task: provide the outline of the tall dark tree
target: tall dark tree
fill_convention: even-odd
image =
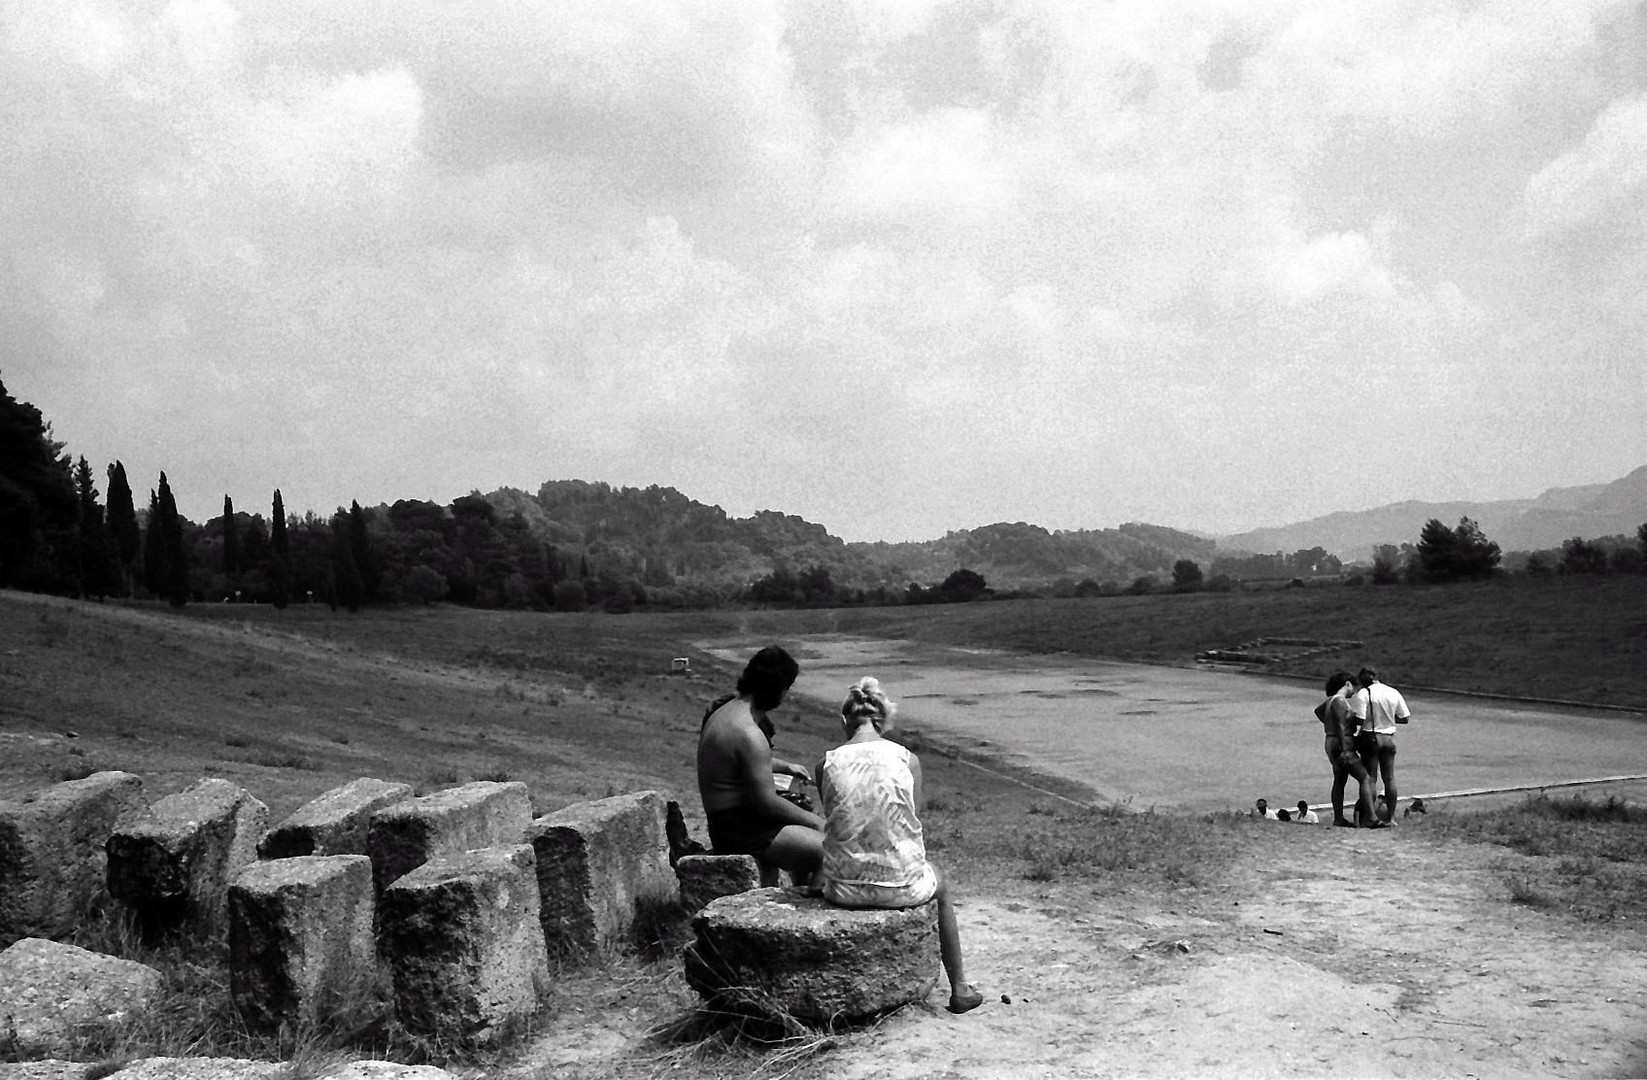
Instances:
[[[240,570],[240,556],[239,531],[231,498],[226,494],[224,498],[222,534],[223,546],[223,571],[230,580],[230,586],[233,587],[233,580]]]
[[[364,512],[357,501],[352,501],[348,512],[347,531],[347,542],[361,580],[363,601],[372,602],[379,598],[381,579],[379,562],[373,549],[366,522]]]
[[[142,567],[141,580],[144,588],[150,596],[159,596],[163,593],[166,571],[166,554],[164,548],[164,532],[160,525],[161,517],[158,494],[151,488],[147,515],[143,528],[142,551]]]
[[[12,585],[57,592],[73,592],[75,585],[74,548],[77,504],[70,460],[62,451],[62,444],[52,438],[50,425],[33,405],[15,400],[0,381],[0,587]]]
[[[136,582],[135,577],[142,538],[127,476],[122,463],[117,459],[108,469],[109,485],[108,489],[107,524],[126,595],[132,595]]]
[[[365,599],[365,587],[351,540],[351,516],[347,513],[339,513],[332,520],[332,577],[329,598],[335,605],[344,607],[351,612],[359,611]]]
[[[279,610],[288,606],[290,598],[290,551],[287,521],[281,493],[277,488],[273,494],[270,530],[270,555],[269,564],[270,598],[273,605]]]
[[[161,582],[161,592],[172,607],[183,607],[188,598],[188,556],[183,543],[182,522],[166,475],[163,471],[160,475],[158,498],[159,525],[162,539],[164,567]]]
[[[78,507],[77,534],[78,578],[80,595],[103,598],[120,585],[111,542],[106,525],[103,508],[98,501],[98,495],[92,471],[84,456],[78,459],[74,473]]]
[[[1501,558],[1499,545],[1487,539],[1473,519],[1464,516],[1456,529],[1449,529],[1437,519],[1432,519],[1423,526],[1416,551],[1423,579],[1433,582],[1446,582],[1460,579],[1490,577],[1496,570]]]

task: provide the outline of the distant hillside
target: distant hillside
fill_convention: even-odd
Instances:
[[[1374,545],[1415,543],[1425,522],[1434,517],[1453,527],[1461,517],[1470,516],[1503,551],[1549,549],[1576,535],[1591,538],[1619,534],[1633,535],[1647,519],[1647,465],[1612,483],[1547,490],[1536,498],[1485,502],[1403,502],[1358,512],[1338,512],[1299,523],[1218,537],[1219,549],[1265,553],[1321,546],[1345,561],[1370,561]]]
[[[820,525],[774,511],[762,511],[748,518],[731,518],[718,506],[702,504],[671,488],[616,488],[604,483],[569,480],[545,482],[535,495],[516,489],[501,489],[484,496],[502,520],[518,515],[534,535],[575,558],[587,558],[596,572],[632,577],[649,586],[683,585],[719,589],[744,586],[782,569],[796,574],[815,565],[827,568],[835,585],[868,590],[880,587],[900,591],[912,582],[932,587],[962,567],[978,572],[995,589],[1029,588],[1086,578],[1126,585],[1141,574],[1166,579],[1174,562],[1187,557],[1207,566],[1217,549],[1213,541],[1176,530],[1144,524],[1126,524],[1114,529],[1055,532],[1024,523],[1004,523],[953,532],[936,541],[897,543],[846,543]]]

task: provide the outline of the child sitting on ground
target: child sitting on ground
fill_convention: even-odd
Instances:
[[[909,908],[937,899],[940,954],[951,988],[948,1010],[962,1014],[982,1004],[982,995],[965,980],[958,929],[946,880],[926,858],[922,828],[917,814],[921,801],[922,774],[918,755],[881,737],[896,709],[874,678],[867,676],[851,687],[840,713],[848,741],[825,754],[815,772],[825,819],[822,866],[814,882],[829,902],[848,908]]]

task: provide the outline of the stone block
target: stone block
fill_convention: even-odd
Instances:
[[[366,855],[369,823],[372,815],[379,810],[413,797],[413,790],[409,785],[368,778],[362,778],[326,792],[306,804],[268,832],[259,845],[259,854],[264,860],[299,856]]]
[[[72,1055],[79,1040],[115,1031],[142,1018],[155,1005],[164,983],[160,972],[137,962],[105,956],[71,945],[38,938],[24,938],[0,952],[0,1046],[10,1046],[27,1055]]]
[[[715,899],[692,919],[693,940],[684,951],[685,980],[716,1008],[772,1017],[792,1018],[814,1026],[861,1020],[925,998],[937,981],[939,965],[935,902],[911,909],[854,910],[837,907],[818,896],[794,889],[765,888]]]
[[[779,883],[779,870],[748,855],[706,855],[681,856],[674,865],[682,905],[688,912],[696,912],[717,898],[763,887],[776,887]]]
[[[0,1080],[87,1080],[88,1066],[83,1062],[66,1061],[58,1059],[44,1059],[22,1063],[0,1064]]]
[[[223,930],[228,886],[240,869],[255,860],[256,847],[267,826],[268,808],[244,789],[223,779],[204,779],[179,793],[157,800],[146,812],[121,821],[107,842],[109,893],[135,911],[145,935],[182,930],[213,935]]]
[[[410,1032],[462,1045],[496,1045],[509,1039],[536,1012],[548,979],[547,955],[542,931],[533,847],[521,844],[440,857],[399,878],[382,893],[379,910],[379,947],[391,974],[397,1018]]]
[[[376,971],[376,947],[373,929],[374,897],[370,860],[363,855],[301,856],[255,863],[242,870],[230,887],[228,899],[231,994],[238,1012],[250,1028],[267,1031],[283,1026],[364,1020],[371,1010]]]
[[[141,778],[126,772],[99,772],[92,776],[47,787],[14,800],[0,800],[0,948],[24,937],[59,938],[70,933],[107,899],[106,845],[120,819],[145,809]]]
[[[558,953],[572,954],[636,942],[637,915],[676,900],[677,884],[668,860],[664,800],[658,793],[647,791],[574,804],[532,822],[525,836],[535,849],[543,928],[548,947]]]
[[[132,1061],[118,1071],[108,1074],[108,1080],[291,1080],[293,1068],[287,1063],[220,1057],[153,1057]]]
[[[397,803],[375,812],[369,822],[367,852],[373,863],[375,884],[379,894],[402,875],[435,858],[481,848],[520,844],[532,817],[527,785],[519,782],[481,782],[470,783]]]
[[[320,1080],[457,1080],[456,1075],[438,1067],[427,1065],[405,1065],[387,1061],[373,1061],[356,1061],[337,1071],[325,1074]]]

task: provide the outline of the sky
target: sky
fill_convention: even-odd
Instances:
[[[1003,520],[1074,530],[1138,521],[1224,533],[1412,499],[1503,499],[1618,478],[1647,462],[1647,10],[1640,0],[1157,0],[686,2],[615,0],[0,0],[0,379],[98,472],[120,458],[141,500],[164,469],[184,515],[201,522],[234,505],[266,514],[275,487],[291,512],[463,495],[566,478],[671,488],[740,517],[767,508],[801,516],[848,540],[919,540]]]

